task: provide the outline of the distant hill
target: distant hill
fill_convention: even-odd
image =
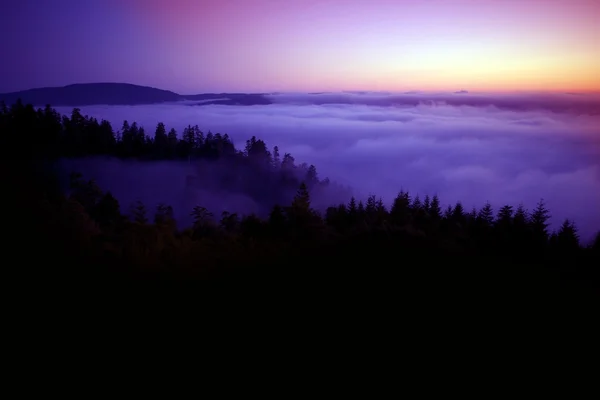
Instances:
[[[0,94],[0,99],[7,104],[12,104],[20,98],[25,103],[29,103],[39,106],[50,104],[54,106],[78,106],[104,104],[111,105],[126,105],[149,104],[182,100],[182,96],[173,92],[149,87],[118,83],[93,83],[91,84],[76,84],[60,87],[37,88],[18,92]]]
[[[225,93],[217,94],[209,93],[207,94],[203,94],[183,96],[185,100],[195,100],[199,102],[191,105],[206,105],[210,104],[231,105],[267,105],[273,103],[263,94],[255,94],[233,93]]]
[[[234,105],[272,104],[263,94],[224,93],[216,94],[181,95],[170,91],[150,87],[121,83],[91,83],[89,84],[75,84],[62,87],[55,87],[39,88],[9,93],[0,94],[0,100],[9,105],[14,103],[19,99],[25,103],[30,103],[36,106],[44,106],[48,104],[55,106],[70,106],[74,107],[92,105],[141,105],[181,101],[186,100],[199,102],[191,105],[207,105],[211,104]]]

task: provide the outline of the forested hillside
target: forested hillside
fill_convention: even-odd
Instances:
[[[486,296],[520,292],[531,296],[592,293],[598,283],[600,259],[600,234],[591,245],[580,244],[575,221],[565,221],[555,233],[548,230],[549,213],[542,199],[533,211],[518,205],[506,205],[496,210],[484,203],[479,209],[465,210],[460,202],[442,209],[438,196],[422,196],[401,190],[389,209],[375,194],[365,199],[350,198],[319,213],[311,202],[312,193],[329,184],[328,179],[318,179],[315,166],[297,165],[290,153],[280,156],[276,146],[270,152],[264,142],[253,136],[242,150],[236,149],[227,134],[202,133],[196,126],[188,126],[180,136],[160,123],[152,134],[132,121],[115,130],[108,122],[85,117],[76,108],[70,116],[61,116],[49,106],[41,110],[20,102],[0,106],[0,128],[3,144],[3,177],[9,188],[9,222],[17,240],[12,249],[20,256],[19,268],[36,270],[43,261],[45,274],[63,274],[74,277],[86,272],[116,280],[126,277],[191,281],[277,282],[281,285],[332,282],[337,289],[350,290],[347,282],[413,291],[426,290],[446,295],[467,291]],[[204,160],[236,167],[229,180],[242,179],[254,196],[267,196],[274,201],[268,216],[239,215],[233,210],[217,215],[200,204],[189,210],[194,222],[192,226],[178,226],[173,217],[173,208],[168,204],[120,204],[112,194],[81,175],[74,174],[66,191],[60,187],[55,171],[56,161],[66,157],[82,157],[104,155],[148,160],[171,159]],[[285,194],[291,187],[296,194],[287,199]]]

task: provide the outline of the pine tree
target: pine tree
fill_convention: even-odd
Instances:
[[[274,146],[273,151],[273,156],[272,158],[273,166],[276,170],[277,169],[281,167],[281,162],[279,150],[278,146]]]
[[[159,121],[155,130],[154,137],[154,141],[155,153],[158,158],[162,158],[166,156],[167,149],[168,145],[168,139],[165,124]]]
[[[209,212],[205,207],[199,206],[195,206],[192,211],[191,215],[193,219],[193,225],[194,229],[198,229],[203,227],[212,222],[213,213]]]
[[[94,208],[91,214],[94,220],[100,224],[100,226],[105,227],[111,226],[117,224],[121,220],[120,207],[119,203],[110,192],[106,192]]]
[[[522,204],[519,204],[516,211],[513,219],[515,226],[522,229],[522,228],[526,226],[529,220],[529,215],[527,211]]]
[[[484,206],[479,212],[477,216],[479,222],[485,226],[491,227],[493,225],[494,221],[493,210],[491,205],[488,201]]]
[[[316,168],[314,165],[310,165],[307,171],[305,179],[306,182],[309,187],[313,187],[319,182]]]
[[[284,226],[286,221],[284,211],[282,207],[276,204],[272,209],[269,215],[269,225],[277,231],[281,230]]]
[[[281,166],[284,171],[289,172],[293,171],[295,168],[295,161],[294,157],[290,154],[289,153],[285,153],[282,161]]]
[[[302,182],[292,202],[291,207],[288,208],[287,214],[295,235],[305,238],[310,237],[312,231],[315,226],[314,224],[317,220],[317,215],[311,207],[310,195],[306,184]]]
[[[348,214],[348,220],[350,224],[352,224],[356,222],[358,214],[358,208],[356,200],[354,196],[352,196],[349,203],[348,204],[347,208]]]
[[[173,211],[172,207],[161,202],[157,207],[154,218],[154,223],[158,225],[168,225],[174,223],[174,218]]]
[[[473,206],[471,211],[468,216],[468,219],[471,221],[477,220],[478,213],[476,208],[477,207]]]
[[[353,213],[356,212],[357,208],[357,205],[355,197],[353,195],[353,198],[352,196],[348,205],[348,208],[349,212]]]
[[[361,199],[358,204],[358,208],[357,211],[359,215],[364,215],[365,211],[365,207],[363,202]]]
[[[424,199],[423,206],[424,210],[428,213],[430,212],[431,205],[431,201],[429,195],[426,195]]]
[[[189,148],[190,149],[195,148],[194,147],[196,143],[196,137],[195,132],[192,126],[190,125],[183,129],[182,140],[186,142],[188,144]]]
[[[376,205],[376,211],[380,214],[386,214],[387,212],[387,210],[384,203],[382,198],[381,197],[377,200]]]
[[[193,137],[194,143],[193,148],[196,149],[201,149],[204,145],[206,141],[205,136],[204,138],[204,133],[200,130],[198,125],[194,125],[193,128]],[[220,134],[216,134],[219,136],[217,140],[221,139]]]
[[[510,233],[510,241],[512,246],[514,250],[519,251],[528,250],[530,238],[529,223],[529,214],[522,204],[519,204],[515,212],[512,222]]]
[[[512,219],[513,213],[513,207],[509,205],[503,205],[505,206],[501,207],[497,215],[496,220],[497,224],[509,225]]]
[[[536,206],[531,215],[530,222],[531,227],[536,241],[541,242],[539,243],[546,241],[548,238],[548,221],[550,217],[550,212],[546,209],[544,200],[542,198]]]
[[[513,207],[509,205],[503,205],[498,212],[494,226],[495,230],[498,234],[499,239],[502,241],[503,245],[507,245],[512,238],[513,224],[512,218],[513,216]]]
[[[561,226],[556,236],[557,243],[558,247],[562,250],[575,250],[579,248],[579,238],[578,231],[574,223],[568,219],[566,219]]]
[[[175,129],[173,127],[169,132],[167,136],[168,144],[168,157],[171,158],[175,157],[177,149],[178,141],[177,133]]]
[[[420,199],[419,195],[416,195],[412,202],[411,209],[411,213],[413,221],[414,228],[423,229],[424,225],[427,220],[427,213]]]
[[[411,210],[411,203],[410,194],[401,190],[394,200],[390,212],[390,217],[394,224],[401,226],[408,224],[410,222]]]
[[[147,213],[145,205],[140,201],[139,200],[135,202],[134,202],[131,208],[131,214],[133,221],[139,224],[146,224],[148,221],[147,217]]]
[[[457,202],[452,210],[452,219],[456,221],[457,222],[462,222],[464,219],[465,213],[464,208],[461,202]]]
[[[376,201],[377,203],[376,196],[374,195],[369,195],[367,199],[366,206],[366,212],[371,215],[372,215],[375,213],[376,209]]]
[[[429,211],[429,213],[432,218],[432,219],[437,220],[441,219],[441,208],[439,199],[437,195],[434,195],[432,199]]]
[[[411,206],[412,209],[415,210],[419,210],[422,208],[422,204],[419,195],[416,195]]]
[[[130,125],[128,121],[126,120],[125,119],[122,125],[121,132],[122,135],[126,135],[129,131],[130,129]]]
[[[304,182],[302,182],[292,203],[292,209],[296,211],[308,212],[310,209],[310,197],[307,186]]]
[[[87,212],[91,212],[99,201],[101,200],[103,193],[94,180],[83,181],[81,173],[72,173],[70,176],[70,198],[82,205]]]
[[[444,211],[443,215],[444,219],[448,220],[452,219],[453,211],[453,209],[451,205],[448,205]]]
[[[223,211],[221,215],[220,226],[223,230],[230,233],[235,231],[238,227],[240,223],[240,220],[237,213],[231,213],[227,211]]]

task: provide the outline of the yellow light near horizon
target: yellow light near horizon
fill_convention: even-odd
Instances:
[[[456,90],[460,89],[483,90],[537,90],[552,91],[557,90],[600,91],[600,58],[594,58],[590,53],[571,54],[567,57],[558,52],[540,49],[535,53],[527,54],[521,49],[506,50],[460,47],[442,49],[437,46],[429,51],[415,52],[399,55],[382,52],[367,51],[359,57],[341,54],[337,59],[338,65],[325,58],[317,68],[304,76],[313,75],[311,80],[334,86],[361,89],[373,89],[373,85],[389,90],[410,88],[419,89]],[[336,72],[324,78],[321,74],[325,66]]]

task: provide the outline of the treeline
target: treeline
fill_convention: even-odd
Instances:
[[[595,285],[599,282],[600,234],[592,245],[581,246],[574,223],[566,220],[555,233],[548,230],[549,212],[542,201],[530,212],[521,207],[505,206],[495,212],[488,203],[480,209],[466,212],[459,203],[442,211],[438,196],[419,198],[402,191],[389,209],[374,195],[361,202],[351,197],[348,203],[330,207],[323,215],[314,209],[306,185],[301,184],[292,202],[287,205],[273,207],[268,218],[226,212],[216,215],[201,205],[189,210],[194,222],[191,226],[178,226],[173,216],[173,208],[166,204],[146,205],[139,202],[123,208],[114,197],[79,175],[72,175],[70,193],[35,201],[34,226],[41,226],[45,257],[61,260],[81,273],[81,268],[104,272],[186,280],[242,276],[259,277],[261,283],[287,274],[305,276],[304,280],[351,277],[361,280],[380,275],[384,286],[395,282],[389,276],[400,276],[407,282],[417,279],[443,279],[443,290],[455,290],[446,285],[486,279],[489,285],[532,285],[531,281],[547,279],[546,273],[557,273]]]
[[[328,270],[360,272],[410,270],[458,271],[460,266],[469,265],[482,272],[492,266],[539,265],[577,274],[589,280],[597,279],[600,256],[600,233],[591,245],[581,245],[575,223],[567,220],[554,233],[548,229],[550,213],[542,200],[533,210],[506,205],[495,211],[488,203],[479,209],[465,210],[460,202],[442,209],[438,196],[417,196],[401,190],[389,209],[376,195],[363,199],[350,198],[347,202],[327,208],[323,213],[314,208],[311,199],[315,184],[320,184],[312,166],[289,202],[273,206],[267,218],[226,212],[216,216],[200,204],[190,211],[194,222],[192,226],[177,226],[171,205],[165,204],[154,205],[138,203],[125,208],[110,194],[80,175],[73,174],[67,194],[49,190],[48,177],[41,177],[39,170],[31,169],[26,179],[22,174],[28,169],[5,171],[14,183],[21,182],[20,190],[16,190],[15,203],[29,207],[27,223],[37,227],[46,253],[81,264],[166,274],[170,276],[209,276],[240,268],[271,267],[277,270],[299,268],[312,271],[318,276]],[[277,159],[277,167],[286,172],[286,160],[294,162],[288,154],[279,162],[276,152],[270,154],[262,141],[252,138],[242,152],[237,152],[226,135],[203,136],[195,127],[188,127],[179,141],[160,124],[152,140],[134,124],[126,124],[117,136],[108,123],[84,117],[75,109],[71,118],[60,117],[49,107],[43,110],[17,104],[9,109],[4,107],[0,118],[3,136],[22,146],[19,154],[36,154],[32,161],[44,155],[58,156],[114,153],[134,157],[242,157],[269,170]],[[25,179],[33,184],[24,185]]]
[[[286,167],[294,166],[294,159],[288,152],[281,157],[276,145],[271,153],[264,142],[254,137],[247,141],[244,150],[237,150],[228,135],[209,132],[205,135],[197,125],[185,127],[180,137],[173,127],[169,131],[163,123],[158,123],[152,135],[135,122],[130,124],[126,119],[119,130],[115,131],[109,121],[82,115],[80,109],[74,108],[70,116],[61,115],[49,105],[44,108],[35,109],[31,104],[24,105],[20,101],[9,107],[5,103],[0,103],[0,127],[5,134],[5,140],[14,146],[23,145],[22,152],[42,157],[84,157],[94,155],[113,155],[123,158],[130,158],[154,160],[197,159],[215,159],[239,156],[246,156],[258,163],[264,163],[266,167],[274,163]]]
[[[139,201],[123,211],[117,200],[108,192],[103,192],[94,182],[82,179],[81,175],[74,174],[71,181],[71,189],[65,201],[83,213],[83,217],[99,230],[113,234],[132,228],[157,229],[173,237],[165,241],[172,243],[173,238],[185,238],[199,242],[219,240],[235,243],[240,239],[259,239],[268,242],[296,242],[321,244],[349,237],[360,237],[371,234],[382,237],[401,237],[412,242],[454,252],[502,257],[511,256],[526,258],[547,254],[572,256],[600,250],[600,233],[591,246],[581,246],[575,223],[567,220],[554,232],[548,230],[550,213],[542,200],[531,212],[520,206],[505,205],[495,212],[489,202],[480,209],[467,212],[459,202],[442,210],[438,196],[412,197],[409,192],[401,191],[389,209],[375,196],[370,196],[363,202],[352,197],[347,204],[329,207],[323,215],[312,207],[309,190],[305,184],[301,184],[291,204],[273,207],[268,218],[262,219],[254,215],[241,215],[225,212],[218,216],[200,205],[190,211],[194,221],[192,227],[177,227],[171,206],[161,203],[151,210]],[[154,254],[151,258],[156,260],[162,248],[158,242],[147,246]],[[156,239],[160,236],[155,233],[149,236]]]
[[[151,161],[162,160],[182,160],[199,166],[187,184],[209,190],[228,188],[247,195],[260,205],[264,216],[274,204],[282,204],[290,201],[301,182],[305,182],[310,190],[325,197],[332,193],[350,193],[349,189],[330,182],[328,178],[319,179],[316,167],[305,163],[297,164],[295,159],[289,152],[281,155],[277,146],[270,151],[264,141],[253,137],[247,140],[243,150],[238,150],[227,134],[202,132],[197,125],[186,127],[180,136],[173,127],[169,131],[163,123],[158,123],[151,135],[135,122],[124,121],[120,130],[114,130],[109,121],[96,119],[82,114],[80,109],[74,108],[70,116],[60,114],[50,106],[36,109],[30,104],[26,105],[19,101],[9,107],[0,102],[0,127],[3,137],[6,156],[17,160],[25,158],[40,160],[54,160],[62,158],[82,158],[96,156],[111,156],[120,158]]]

